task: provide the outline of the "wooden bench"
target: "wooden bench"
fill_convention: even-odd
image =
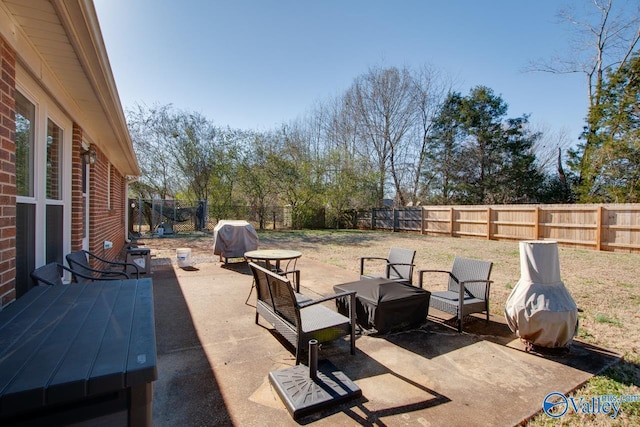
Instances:
[[[296,353],[296,364],[300,363],[302,353],[308,345],[309,340],[316,339],[319,343],[326,342],[350,335],[351,355],[355,354],[355,291],[337,294],[313,300],[299,293],[295,292],[289,280],[254,263],[249,263],[255,281],[257,294],[255,323],[259,324],[259,315],[271,324],[279,334],[295,347]],[[321,303],[347,296],[351,299],[349,317],[342,315]]]

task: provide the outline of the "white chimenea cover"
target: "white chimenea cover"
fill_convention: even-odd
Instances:
[[[521,241],[520,249],[521,278],[514,288],[506,303],[505,316],[510,329],[518,336],[531,344],[543,347],[562,347],[568,345],[577,332],[578,320],[577,307],[573,299],[561,280],[557,242],[547,241]]]

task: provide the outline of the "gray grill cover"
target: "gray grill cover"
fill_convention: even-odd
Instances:
[[[246,221],[240,220],[220,220],[214,228],[214,255],[219,255],[225,258],[235,258],[244,257],[245,252],[258,249],[258,236],[253,226]]]
[[[573,299],[561,280],[557,242],[547,241],[521,241],[520,248],[521,277],[507,300],[505,310],[505,316],[510,329],[518,336],[529,343],[543,347],[562,347],[568,345],[577,332],[578,320],[577,307]]]

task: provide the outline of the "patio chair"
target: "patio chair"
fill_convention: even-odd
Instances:
[[[54,262],[50,263],[35,269],[30,274],[35,286],[42,285],[55,286],[64,285],[62,278],[64,271],[67,271],[84,281],[111,280],[121,280],[123,277],[98,278],[80,273],[69,268],[61,264]]]
[[[361,278],[376,278],[381,277],[396,281],[406,282],[413,285],[412,276],[413,278],[414,260],[417,251],[392,247],[387,258],[371,256],[360,257],[360,272]],[[378,275],[365,274],[366,265],[366,261],[374,261],[374,264],[379,265],[380,261],[384,261],[384,275]]]
[[[72,282],[81,282],[86,281],[85,276],[93,277],[97,274],[100,279],[116,278],[117,279],[128,279],[132,277],[126,271],[127,268],[131,269],[137,280],[139,277],[139,267],[133,263],[128,263],[116,261],[110,261],[84,250],[77,250],[66,255],[67,262],[72,271]],[[105,269],[91,268],[89,260],[91,259],[97,260],[108,268]]]
[[[467,258],[455,257],[451,271],[435,270],[418,270],[419,287],[423,289],[424,278],[427,273],[443,273],[448,274],[448,283],[446,291],[431,292],[431,307],[444,312],[457,316],[458,332],[462,332],[463,318],[469,314],[486,312],[486,320],[489,321],[489,297],[491,280],[489,280],[492,267],[492,262],[476,260]]]
[[[259,315],[270,323],[281,336],[294,346],[296,355],[296,365],[300,363],[302,354],[306,349],[310,340],[315,339],[320,343],[331,341],[350,334],[351,354],[355,354],[355,291],[332,295],[314,300],[295,292],[289,280],[252,262],[248,262],[256,284],[257,295],[255,323],[259,325]],[[337,312],[320,303],[346,296],[351,298],[351,308],[349,318]]]
[[[274,267],[269,270],[277,274],[285,277],[289,279],[292,286],[295,288],[296,296],[300,296],[300,274],[301,274],[299,269],[287,270],[286,271],[280,268],[278,270]],[[255,279],[251,286],[250,292],[244,303],[248,305],[249,300],[256,285]],[[267,266],[265,262],[255,261],[250,261],[266,269]],[[288,278],[290,274],[292,277]]]

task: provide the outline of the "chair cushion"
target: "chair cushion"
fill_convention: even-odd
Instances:
[[[457,315],[459,307],[459,296],[457,292],[449,291],[443,291],[441,292],[434,292],[431,296],[431,307],[444,312]],[[467,315],[476,312],[485,311],[487,302],[481,299],[471,297],[465,295],[463,310],[463,315]]]
[[[296,298],[296,302],[299,304],[306,302],[313,300],[312,299],[300,293],[294,292],[295,298]]]
[[[302,331],[305,333],[346,324],[348,325],[350,322],[349,318],[342,315],[322,305],[314,305],[301,309],[300,313],[302,325]]]
[[[452,291],[441,291],[432,293],[432,298],[438,298],[449,301],[453,303],[457,304],[459,300],[459,293]],[[465,303],[469,302],[482,301],[482,300],[473,297],[466,294],[465,293],[464,298]]]

